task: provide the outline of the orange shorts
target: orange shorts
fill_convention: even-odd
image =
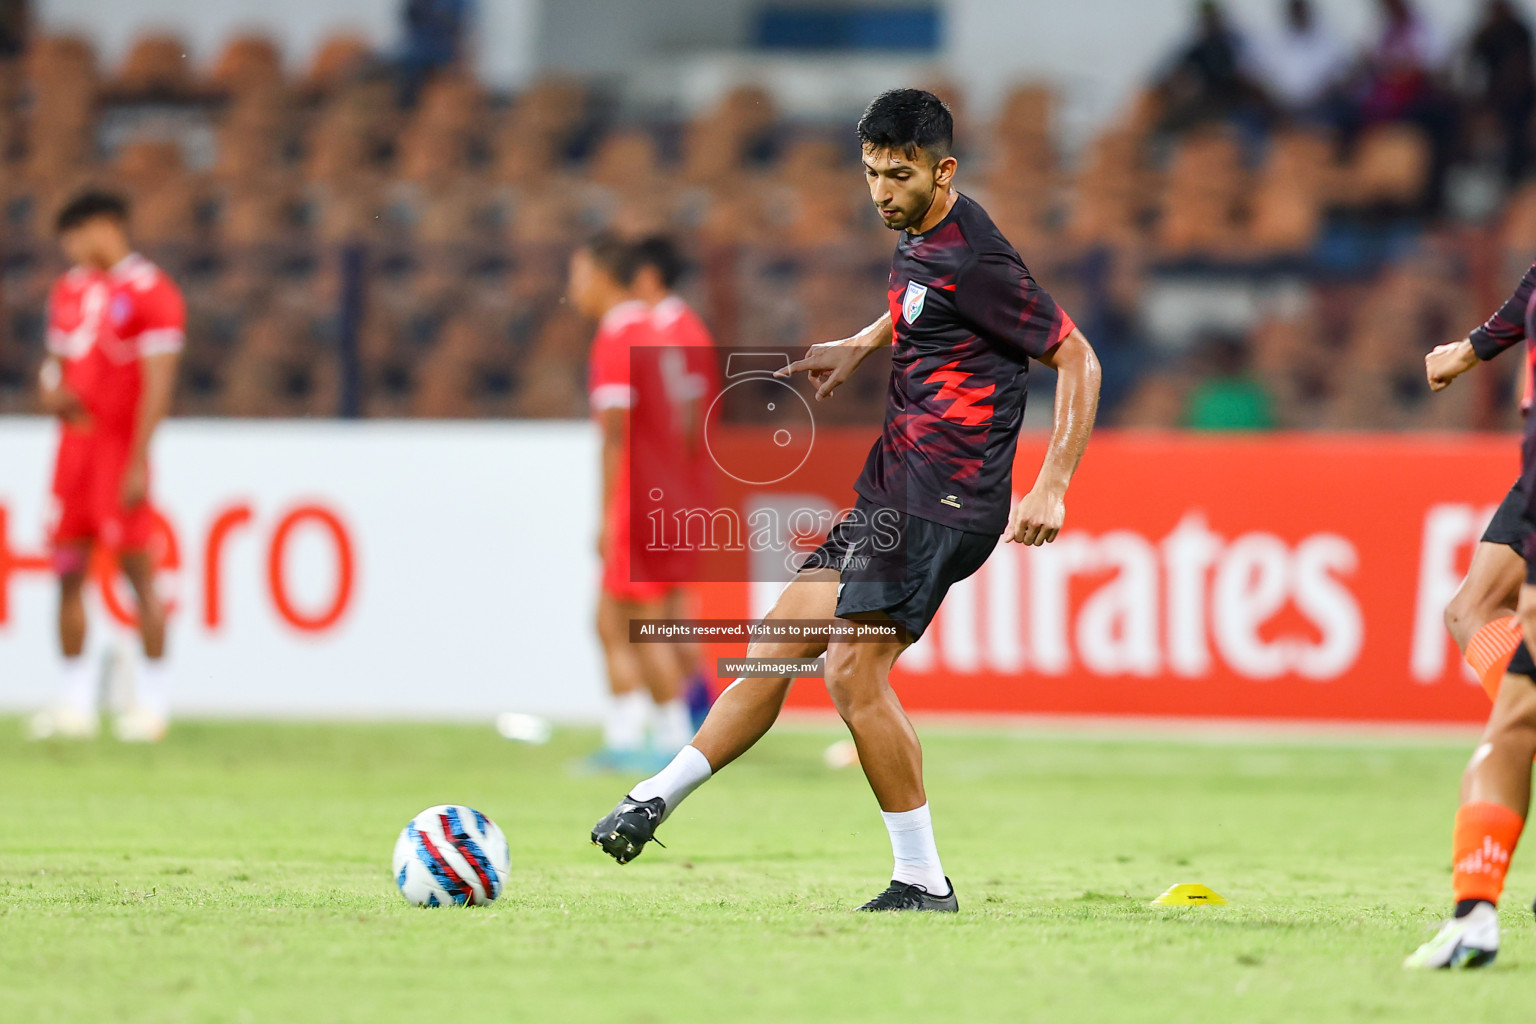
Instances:
[[[95,432],[88,433],[66,429],[60,439],[53,482],[55,509],[51,539],[57,564],[59,548],[86,546],[94,542],[117,551],[141,551],[149,546],[155,523],[153,508],[147,500],[136,506],[123,506],[120,495],[130,444],[127,438]]]

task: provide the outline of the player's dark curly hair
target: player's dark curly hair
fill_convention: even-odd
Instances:
[[[596,265],[626,289],[632,286],[641,263],[639,248],[611,231],[602,231],[587,238],[578,248],[590,254]]]
[[[922,149],[936,164],[951,154],[953,143],[953,117],[947,106],[935,94],[919,89],[893,89],[878,95],[868,106],[858,122],[857,133],[861,144],[875,149],[900,152],[910,159],[915,158],[918,149]]]
[[[687,264],[671,236],[657,234],[645,237],[636,244],[639,267],[653,267],[659,275],[665,288],[672,291],[684,273]]]
[[[129,206],[127,200],[119,194],[102,190],[87,190],[72,197],[59,212],[56,219],[56,231],[61,234],[74,229],[97,217],[109,217],[125,223],[129,216]]]

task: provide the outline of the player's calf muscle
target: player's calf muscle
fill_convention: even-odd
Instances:
[[[884,644],[863,643],[857,644],[838,643],[829,646],[826,661],[826,686],[835,705],[845,718],[862,707],[883,700],[889,688],[888,672],[900,647],[893,649]]]

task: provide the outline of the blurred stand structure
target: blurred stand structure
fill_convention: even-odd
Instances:
[[[202,62],[175,35],[146,35],[111,67],[82,38],[10,32],[12,5],[0,2],[0,413],[30,411],[48,282],[61,269],[48,226],[62,198],[87,182],[111,184],[132,195],[141,247],[184,284],[190,336],[177,412],[207,416],[574,417],[585,414],[581,384],[590,330],[562,301],[564,264],[574,242],[599,227],[679,233],[698,268],[686,288],[725,345],[794,347],[850,334],[880,310],[893,240],[867,208],[849,121],[783,116],[763,88],[733,87],[695,116],[644,116],[592,81],[545,77],[514,93],[488,91],[458,58],[465,2],[410,3],[423,29],[409,48],[379,55],[358,38],[335,36],[295,71],[271,38],[239,35]],[[1105,355],[1107,419],[1118,425],[1326,429],[1496,428],[1513,423],[1513,361],[1431,401],[1422,385],[1422,352],[1478,323],[1536,255],[1536,185],[1531,180],[1531,36],[1517,8],[1495,1],[1461,45],[1446,44],[1407,2],[1382,0],[1380,39],[1352,55],[1306,2],[1287,3],[1283,34],[1250,39],[1214,3],[1203,6],[1183,43],[1124,110],[1069,153],[1063,151],[1057,87],[1020,83],[988,122],[969,116],[957,87],[925,81],[958,108],[963,188],[979,198]],[[828,416],[878,416],[885,380],[871,372],[843,391]],[[814,27],[790,17],[764,24],[789,44]],[[937,32],[920,17],[906,31]]]

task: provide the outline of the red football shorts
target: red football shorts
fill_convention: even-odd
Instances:
[[[632,517],[625,511],[610,516],[608,524],[608,552],[604,562],[601,585],[604,591],[621,600],[648,603],[660,601],[691,579],[697,556],[692,552],[657,551],[635,544],[631,529]]]
[[[51,539],[57,564],[59,548],[86,546],[95,541],[116,551],[140,551],[148,547],[154,530],[154,512],[148,500],[134,507],[123,506],[120,495],[130,447],[129,439],[97,432],[83,432],[66,429],[60,439],[53,484],[56,507]]]

